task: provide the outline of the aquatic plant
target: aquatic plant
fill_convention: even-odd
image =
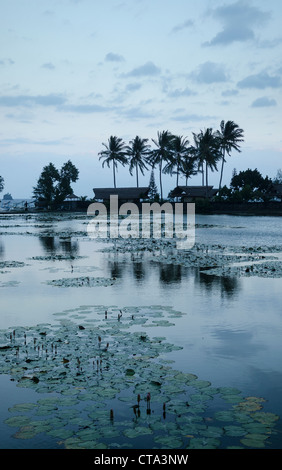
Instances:
[[[126,307],[86,305],[54,314],[55,324],[40,324],[29,327],[16,327],[0,331],[0,373],[9,374],[17,386],[35,390],[40,398],[34,403],[17,403],[9,409],[11,416],[4,422],[15,430],[14,438],[30,442],[42,433],[65,448],[85,448],[96,449],[125,447],[144,448],[226,448],[233,447],[250,448],[266,448],[275,430],[275,425],[279,417],[272,413],[263,411],[264,398],[258,397],[244,397],[240,391],[233,387],[213,387],[209,381],[200,378],[194,373],[186,373],[173,368],[168,354],[182,347],[167,342],[166,337],[150,336],[143,330],[149,326],[149,331],[166,321],[166,316],[178,318],[182,314],[169,307],[156,306],[148,307]]]

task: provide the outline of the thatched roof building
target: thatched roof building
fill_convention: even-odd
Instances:
[[[209,199],[213,198],[217,193],[219,189],[213,189],[213,186],[178,186],[173,190],[171,191],[170,196],[174,198],[180,198],[182,202],[193,202],[196,200],[200,200],[208,198]]]
[[[120,203],[129,202],[139,202],[143,199],[145,199],[148,197],[149,187],[126,187],[124,188],[93,188],[95,199],[101,201],[105,202],[110,200],[110,195],[117,195]]]

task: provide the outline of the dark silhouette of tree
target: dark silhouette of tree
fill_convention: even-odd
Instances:
[[[61,169],[60,172],[58,184],[56,188],[56,191],[55,202],[60,203],[64,201],[67,196],[73,194],[73,191],[71,187],[71,183],[77,181],[79,173],[78,169],[74,166],[70,160],[64,164]]]
[[[114,188],[116,188],[116,173],[115,173],[118,163],[122,164],[123,166],[128,163],[128,159],[126,155],[126,151],[125,144],[122,138],[119,138],[115,136],[111,136],[108,140],[108,144],[103,143],[102,145],[106,148],[98,154],[102,156],[98,159],[104,159],[102,166],[103,168],[106,163],[109,168],[112,163],[113,170]]]
[[[185,184],[187,187],[188,183],[188,179],[197,174],[197,170],[196,165],[197,161],[195,157],[193,155],[192,157],[192,152],[190,152],[185,155],[182,159],[179,169],[180,174],[184,176],[185,178]]]
[[[36,187],[33,188],[33,192],[34,198],[38,201],[44,202],[47,206],[51,206],[63,202],[67,195],[73,194],[73,191],[71,187],[71,182],[77,181],[79,172],[69,159],[62,167],[60,171],[57,170],[53,163],[50,163],[44,167],[38,180]]]
[[[33,194],[36,200],[44,202],[48,207],[54,203],[56,195],[56,185],[59,180],[60,176],[59,172],[56,168],[53,163],[50,163],[44,167],[38,180],[37,186],[33,188]]]
[[[158,189],[156,183],[155,184],[154,169],[153,171],[152,169],[150,178],[149,187],[148,198],[153,201],[159,198]]]
[[[220,141],[218,135],[213,132],[212,128],[208,128],[203,133],[202,129],[199,134],[193,133],[195,145],[192,152],[193,156],[198,159],[198,165],[204,176],[204,167],[205,165],[206,188],[208,192],[208,172],[209,168],[212,171],[217,170],[217,164],[221,157]],[[203,179],[203,186],[204,184],[204,177]]]
[[[220,124],[220,131],[218,131],[218,135],[220,139],[220,143],[222,154],[222,158],[220,178],[219,185],[219,190],[221,189],[223,173],[224,163],[226,162],[225,157],[226,152],[230,156],[232,150],[236,150],[237,152],[241,152],[240,148],[239,143],[244,141],[243,136],[244,138],[244,133],[243,129],[239,128],[238,124],[237,124],[230,120],[225,123],[223,119]]]
[[[136,182],[138,188],[139,186],[138,169],[144,176],[144,170],[148,169],[146,165],[150,147],[147,143],[149,139],[141,139],[138,135],[134,139],[129,142],[130,145],[125,149],[129,158],[129,171],[132,176],[134,169],[136,173]]]
[[[179,136],[174,136],[172,140],[172,145],[170,158],[168,163],[164,166],[163,172],[171,175],[176,173],[176,186],[180,185],[179,184],[179,175],[181,170],[181,166],[183,161],[190,153],[189,141],[187,137]]]
[[[155,144],[157,148],[152,150],[151,151],[148,158],[149,163],[151,164],[153,168],[157,165],[159,165],[159,178],[160,182],[161,200],[163,200],[162,177],[163,167],[163,163],[169,162],[172,157],[173,153],[172,148],[174,136],[168,131],[158,132],[158,139],[156,140],[152,139],[153,143]]]

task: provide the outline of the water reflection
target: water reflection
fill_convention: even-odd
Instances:
[[[222,297],[226,296],[230,298],[238,294],[241,288],[241,283],[239,278],[233,277],[229,277],[219,276],[207,274],[196,269],[195,272],[195,283],[199,285],[200,289],[204,289],[206,292],[210,292],[214,291],[216,292],[220,291]]]
[[[127,255],[120,253],[107,253],[107,268],[111,277],[115,277],[117,279],[123,279],[127,278],[131,279],[135,279],[138,283],[147,281],[154,271],[154,273],[160,282],[165,285],[178,283],[179,284],[189,276],[191,275],[191,269],[176,264],[160,263],[155,264],[142,253],[140,254],[135,254]]]
[[[182,280],[182,278],[187,276],[187,269],[183,268],[184,267],[180,265],[170,264],[160,264],[159,268],[160,274],[160,280],[161,282],[166,284],[171,283],[180,283]]]
[[[72,238],[65,239],[61,237],[49,236],[39,236],[39,240],[46,254],[57,254],[61,252],[65,254],[73,255],[74,256],[78,254],[79,250],[79,243],[75,240],[70,239]]]
[[[0,258],[3,258],[4,256],[4,250],[5,252],[4,248],[4,245],[0,239]]]

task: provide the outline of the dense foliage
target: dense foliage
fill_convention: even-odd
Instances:
[[[162,174],[176,174],[176,186],[178,186],[180,176],[184,177],[187,186],[188,179],[199,172],[202,172],[202,184],[208,186],[208,171],[218,171],[218,164],[221,163],[220,181],[219,186],[220,188],[222,178],[225,159],[226,154],[230,155],[232,150],[240,151],[240,144],[243,140],[243,131],[234,121],[220,122],[220,130],[215,131],[211,128],[193,134],[193,144],[190,143],[188,138],[180,135],[174,135],[167,130],[162,131],[157,133],[157,139],[152,139],[153,147],[152,149],[147,139],[143,139],[137,136],[126,145],[122,138],[115,136],[110,136],[107,143],[101,144],[106,148],[99,153],[100,157],[103,161],[102,166],[106,165],[113,168],[114,187],[116,187],[116,171],[118,164],[124,165],[129,165],[129,171],[131,175],[136,171],[136,182],[138,187],[139,183],[138,176],[138,170],[142,173],[150,167],[153,169],[158,167],[159,175],[160,199],[163,200]]]
[[[62,203],[68,195],[74,194],[70,184],[77,181],[79,173],[78,169],[74,166],[70,160],[64,164],[60,170],[59,170],[51,163],[44,167],[36,185],[33,190],[34,198],[39,201],[49,206]]]

